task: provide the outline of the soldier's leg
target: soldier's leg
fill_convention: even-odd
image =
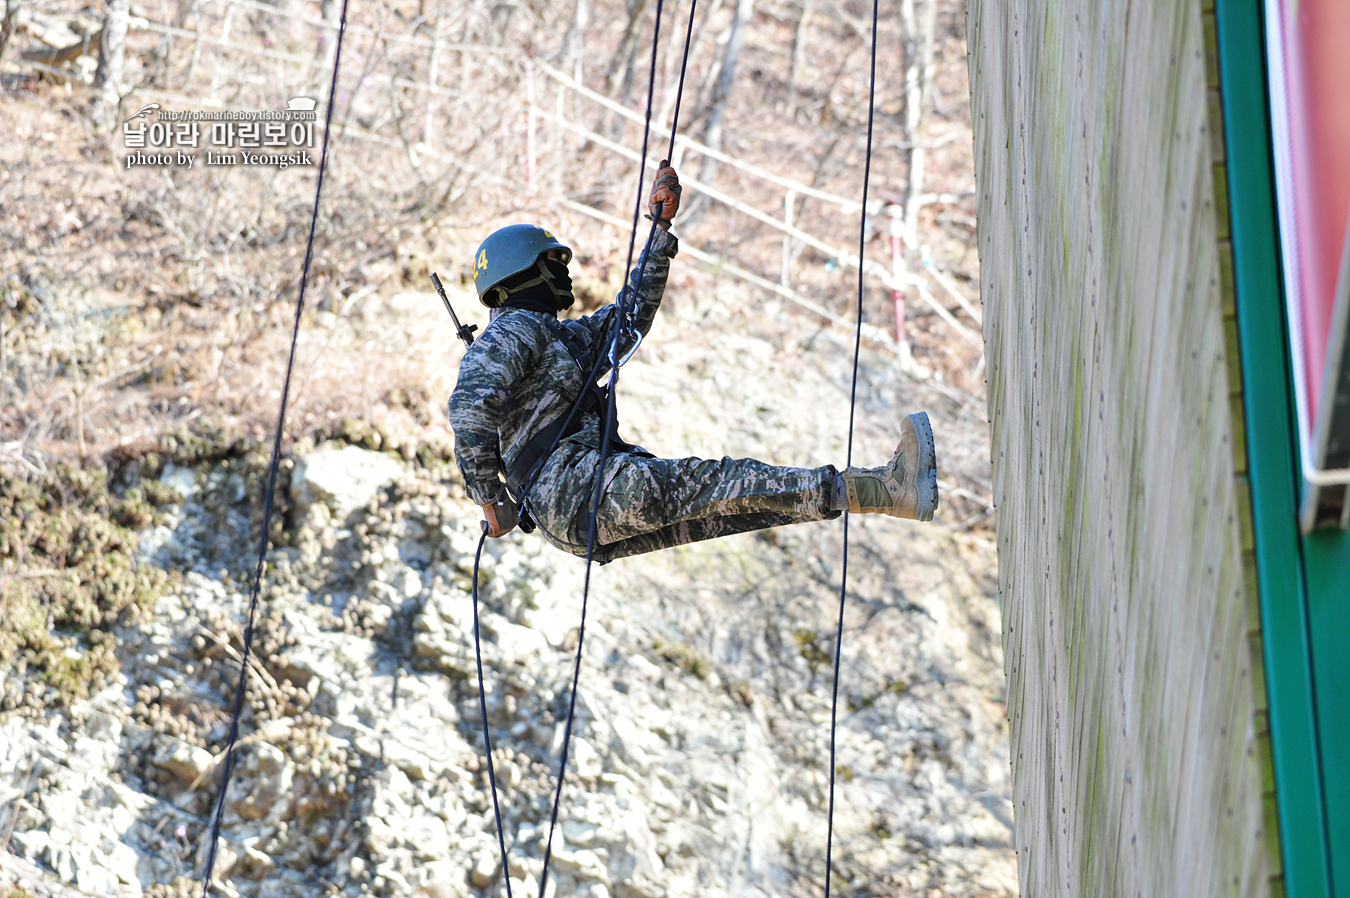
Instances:
[[[750,459],[714,461],[635,459],[614,469],[599,510],[600,551],[597,557],[602,561],[746,531],[835,516],[843,509],[930,520],[937,505],[935,452],[928,416],[920,411],[901,421],[901,442],[889,464],[875,469],[852,468],[836,478],[833,467],[810,470],[776,467]],[[665,519],[674,522],[648,531],[647,524]],[[582,543],[587,539],[584,524],[578,528]]]
[[[595,558],[602,564],[619,558],[637,555],[709,539],[801,522],[801,518],[792,515],[768,513],[729,515],[695,519],[674,524],[655,531],[598,547]],[[579,534],[584,540],[585,530],[581,528]],[[834,512],[830,517],[836,516],[841,512]]]
[[[809,469],[781,467],[750,459],[659,459],[623,454],[607,460],[597,518],[599,558],[619,557],[750,530],[836,517],[842,509],[930,521],[937,505],[936,462],[931,429],[926,414],[918,412],[901,420],[901,441],[887,466],[839,472],[831,466]],[[600,453],[587,447],[565,442],[542,469],[529,506],[549,542],[566,551],[585,556],[588,541],[589,507]]]
[[[607,460],[600,509],[598,542],[619,557],[733,533],[838,516],[831,508],[831,492],[838,472],[832,467],[809,469],[778,467],[754,460],[658,459],[622,454]],[[568,442],[546,464],[531,495],[530,510],[545,537],[554,545],[574,554],[586,555],[588,512],[599,452]]]
[[[744,518],[735,529],[730,523],[703,525],[704,536],[695,536],[699,529],[683,531],[688,541],[784,523],[820,520],[839,514],[830,507],[837,470],[832,466],[810,469],[776,466],[753,459],[661,459],[622,454],[607,463],[605,483],[597,515],[599,544],[608,545],[690,522],[733,517]],[[752,516],[768,516],[757,526]],[[578,522],[587,517],[583,509]]]

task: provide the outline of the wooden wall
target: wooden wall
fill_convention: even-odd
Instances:
[[[1234,447],[1237,357],[1225,344],[1225,278],[1220,263],[1227,213],[1210,168],[1223,156],[1222,133],[1208,126],[1206,11],[1198,0],[970,0],[969,44],[998,543],[1020,880],[1023,896],[1253,896],[1270,894],[1279,859],[1265,831],[1260,740],[1265,720],[1259,651],[1253,657],[1242,554],[1250,545],[1240,419]]]

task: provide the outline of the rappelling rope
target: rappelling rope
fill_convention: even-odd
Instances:
[[[615,312],[616,324],[610,335],[611,349],[607,352],[612,361],[608,387],[608,402],[602,421],[601,452],[590,503],[586,565],[583,588],[583,597],[572,683],[559,765],[558,779],[553,802],[540,880],[539,898],[544,898],[552,846],[564,783],[571,736],[574,723],[579,676],[583,655],[585,624],[590,582],[598,533],[597,515],[611,442],[611,422],[617,421],[617,380],[622,364],[619,351],[620,341],[629,323],[629,306],[640,289],[643,273],[641,269],[632,290],[626,284],[620,292]],[[631,271],[636,236],[641,214],[647,156],[663,2],[657,0],[652,45],[637,193],[625,271]],[[641,259],[644,269],[657,223],[654,219]],[[685,71],[681,66],[681,91]],[[690,15],[691,23],[694,9],[691,5]]]
[[[608,386],[608,401],[603,420],[601,452],[589,509],[587,558],[578,642],[557,781],[539,885],[540,898],[545,895],[552,845],[565,778],[584,643],[585,623],[591,574],[597,537],[597,515],[611,439],[610,423],[616,416],[616,386],[621,363],[617,347],[629,323],[628,305],[640,291],[644,270],[640,270],[631,292],[625,287],[619,294],[616,310],[617,325],[610,332],[612,366]],[[844,512],[840,596],[833,665],[830,738],[830,767],[824,895],[829,898],[832,874],[833,813],[835,804],[838,692],[847,586],[849,512]],[[495,783],[482,670],[477,607],[478,561],[487,532],[486,525],[475,556],[474,583],[474,636],[479,679],[480,704],[489,775],[507,896],[511,898],[509,867]],[[635,207],[625,272],[631,270],[645,182],[645,175],[662,5],[662,0],[657,3],[639,177],[639,192]],[[859,236],[859,259],[864,257],[866,238],[866,206],[869,192],[874,119],[878,2],[874,0],[870,53],[869,96],[863,196]],[[851,468],[863,315],[864,273],[859,265],[854,355],[852,369],[846,466]],[[691,4],[667,159],[673,157],[696,3]],[[641,259],[645,260],[658,225],[654,216]],[[598,371],[607,354],[601,352],[591,376]]]
[[[847,451],[847,466],[852,467],[854,424],[863,315],[863,299],[864,293],[863,264],[866,240],[867,201],[870,182],[870,167],[872,150],[877,41],[878,0],[873,0],[873,5],[866,154],[859,236],[859,272],[857,298],[855,341],[852,374]],[[835,802],[837,711],[847,585],[849,513],[846,509],[843,518],[843,539],[839,609],[833,666],[830,735],[829,794],[827,817],[827,841],[824,897],[829,898],[831,885],[832,866],[833,817]]]
[[[474,560],[472,596],[473,604],[473,629],[479,689],[480,710],[483,727],[489,782],[506,887],[507,898],[512,898],[503,827],[496,785],[495,770],[492,761],[492,748],[487,713],[481,646],[478,593],[478,579],[481,554],[489,529],[486,522],[483,522],[483,531],[478,543]]]
[[[274,506],[274,496],[290,387],[298,343],[298,337],[312,255],[327,158],[336,88],[347,15],[348,0],[343,0],[325,120],[325,127],[310,227],[294,319],[292,337],[267,479],[257,561],[252,582],[248,615],[243,637],[243,649],[218,797],[211,825],[209,846],[203,877],[203,898],[209,893],[215,864],[227,792],[235,758],[235,752],[247,682],[247,674],[262,578],[269,541],[270,522]]]
[[[692,0],[688,20],[670,134],[670,139],[665,159],[669,162],[673,159],[684,85],[690,50],[697,0]],[[557,447],[577,413],[586,394],[582,391],[571,407],[558,434],[541,458],[547,459]],[[521,509],[525,507],[535,481],[543,469],[542,463],[523,487],[518,502]],[[608,352],[598,353],[597,359],[587,377],[586,384],[593,384],[598,378]],[[644,254],[655,234],[657,222],[653,221],[644,249]],[[642,156],[643,165],[640,177],[645,176],[646,146],[647,135],[644,131],[644,150]],[[630,237],[628,262],[631,269],[633,242]],[[650,87],[646,124],[650,123]],[[639,289],[644,272],[640,271],[637,286]],[[632,234],[636,234],[637,220],[635,216]],[[659,33],[659,14],[657,28]]]
[[[601,348],[586,383],[594,383],[607,357],[612,365],[608,387],[608,401],[601,420],[602,435],[601,452],[590,509],[586,568],[576,654],[556,787],[539,883],[539,896],[543,898],[547,887],[553,837],[555,833],[575,716],[576,697],[584,646],[585,624],[591,574],[597,537],[597,512],[605,465],[609,454],[612,422],[616,420],[616,391],[618,372],[624,362],[618,352],[619,342],[627,329],[630,333],[629,304],[641,289],[645,268],[640,270],[631,290],[627,285],[620,291],[614,312],[608,325],[607,348]],[[477,592],[479,560],[488,528],[484,521],[484,533],[475,556],[473,588],[475,648],[479,686],[480,711],[502,868],[508,898],[512,898],[509,863],[496,787],[495,770],[492,754],[481,655]],[[639,192],[636,200],[625,271],[630,271],[641,212],[650,127],[663,0],[657,0],[639,177]],[[691,3],[672,125],[667,160],[673,155],[697,0]],[[646,260],[658,223],[654,216],[641,259]],[[526,504],[533,481],[533,476],[518,498],[522,507]],[[567,415],[568,424],[580,408],[580,395]],[[561,438],[561,431],[544,457],[551,455]]]

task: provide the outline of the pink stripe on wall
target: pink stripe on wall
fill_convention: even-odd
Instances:
[[[1350,3],[1345,0],[1280,0],[1288,93],[1289,132],[1297,248],[1285,247],[1286,265],[1296,258],[1300,277],[1303,330],[1303,360],[1310,422],[1317,419],[1337,277],[1350,214]]]

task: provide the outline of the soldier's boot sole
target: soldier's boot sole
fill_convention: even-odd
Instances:
[[[883,467],[865,469],[851,468],[842,473],[851,513],[879,513],[902,518],[931,521],[938,503],[934,441],[930,423],[925,412],[916,412],[901,421],[901,439],[890,462]]]
[[[907,416],[914,428],[919,450],[914,480],[917,494],[916,509],[916,519],[922,521],[931,521],[939,502],[936,472],[935,444],[930,422],[926,413],[921,411]]]

